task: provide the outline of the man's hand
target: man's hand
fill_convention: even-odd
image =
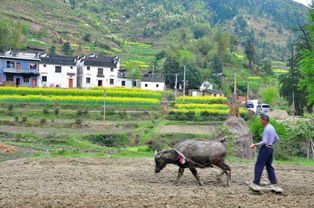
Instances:
[[[250,148],[255,148],[256,146],[256,144],[252,144],[251,143]]]

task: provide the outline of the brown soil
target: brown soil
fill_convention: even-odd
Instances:
[[[314,166],[308,166],[280,164],[275,164],[281,187],[285,190],[284,194],[265,193],[259,194],[254,193],[245,185],[233,182],[230,187],[225,187],[224,182],[218,182],[215,176],[219,171],[215,169],[206,169],[200,170],[200,176],[204,183],[202,187],[198,186],[196,181],[187,170],[179,186],[174,185],[177,167],[169,165],[160,174],[153,174],[153,159],[130,159],[90,158],[54,158],[52,159],[24,159],[12,161],[0,162],[0,207],[129,207],[263,207],[303,207],[314,207],[314,182],[313,178]],[[250,180],[253,168],[253,163],[229,163],[233,170],[233,177],[242,180]]]

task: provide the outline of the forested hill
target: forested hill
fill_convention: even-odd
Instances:
[[[290,0],[109,0],[26,0],[0,0],[0,26],[1,32],[0,49],[13,48],[22,48],[28,46],[39,46],[48,49],[55,45],[57,52],[62,53],[63,44],[68,41],[76,53],[102,52],[115,54],[124,52],[123,43],[126,41],[153,43],[161,48],[167,44],[165,40],[171,31],[182,28],[200,25],[209,25],[213,27],[218,24],[238,35],[241,41],[251,37],[260,38],[259,47],[270,47],[276,55],[281,56],[291,34],[290,30],[304,24],[307,18],[307,7]],[[202,30],[197,29],[196,33],[202,34]]]

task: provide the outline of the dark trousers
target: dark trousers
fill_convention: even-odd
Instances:
[[[255,166],[254,179],[253,183],[258,184],[260,184],[262,173],[265,165],[267,170],[269,181],[270,179],[271,184],[276,184],[277,182],[274,168],[272,167],[273,153],[273,148],[268,147],[266,146],[262,146],[259,152],[259,153]]]

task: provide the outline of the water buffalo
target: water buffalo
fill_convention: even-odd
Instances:
[[[157,173],[161,171],[167,164],[174,164],[179,166],[178,174],[176,184],[179,184],[180,179],[184,172],[185,168],[189,168],[192,173],[197,180],[200,186],[202,185],[196,168],[202,168],[213,167],[213,165],[220,167],[223,171],[220,175],[225,173],[227,177],[227,186],[229,186],[229,181],[231,177],[231,169],[224,161],[226,154],[226,145],[221,141],[206,140],[202,140],[191,139],[182,142],[176,145],[174,149],[168,150],[164,150],[156,153],[155,158],[155,172]]]

